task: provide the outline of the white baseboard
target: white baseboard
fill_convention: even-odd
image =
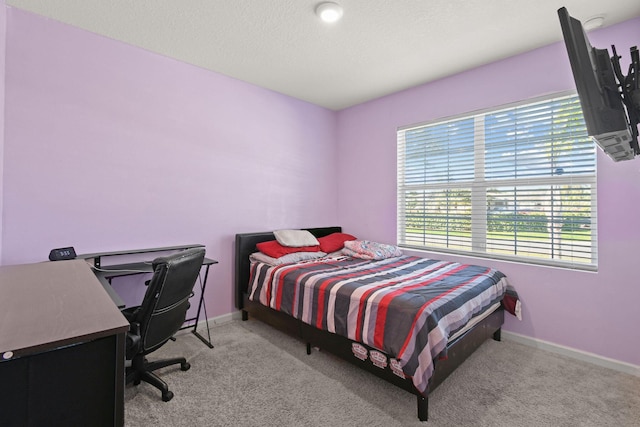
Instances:
[[[209,321],[209,325],[212,326],[223,324],[227,323],[233,320],[236,320],[241,318],[241,314],[239,311],[235,311],[237,312],[234,312],[208,319]],[[199,323],[199,325],[204,323],[204,321],[203,321]],[[202,325],[206,327],[206,324]]]
[[[241,319],[241,312],[237,311],[235,312],[226,314],[208,319],[208,324],[210,328],[219,325],[233,321]],[[205,320],[200,320],[197,325],[197,331],[202,335],[206,333],[207,323]],[[180,330],[176,335],[193,331],[193,325]]]
[[[502,338],[532,347],[548,351],[611,369],[628,374],[640,377],[640,366],[605,357],[595,354],[556,344],[546,341],[503,330],[501,334]]]

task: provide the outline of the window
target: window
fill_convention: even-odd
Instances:
[[[403,247],[592,270],[597,268],[596,161],[595,145],[587,135],[578,96],[571,95],[405,128],[398,129],[398,244]]]

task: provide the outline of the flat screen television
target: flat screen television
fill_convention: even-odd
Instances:
[[[595,48],[590,43],[580,21],[570,16],[565,7],[558,10],[561,27],[578,94],[580,99],[588,133],[596,142],[614,161],[629,160],[640,154],[638,142],[638,119],[640,115],[640,90],[638,90],[638,51],[636,47],[631,48],[632,59],[628,75],[624,76],[620,69],[619,59],[612,45],[614,56],[610,57],[608,50]]]

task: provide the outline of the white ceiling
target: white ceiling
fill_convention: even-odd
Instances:
[[[640,16],[640,0],[334,0],[344,7],[344,19],[334,24],[321,23],[314,13],[315,7],[321,0],[7,0],[6,4],[38,14],[204,68],[208,69],[331,109],[338,110],[558,41],[562,38],[556,10],[565,5],[571,14],[583,22],[595,16],[604,16],[604,27]],[[618,48],[619,52],[628,52],[628,46]]]

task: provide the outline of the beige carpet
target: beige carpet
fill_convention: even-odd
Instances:
[[[429,421],[423,424],[417,420],[416,397],[322,351],[316,351],[307,356],[304,344],[257,321],[235,321],[212,328],[213,349],[209,349],[190,333],[180,334],[176,342],[170,342],[152,355],[149,359],[185,355],[193,367],[185,373],[177,367],[158,371],[176,396],[168,403],[161,401],[159,391],[147,384],[127,387],[125,391],[125,421],[127,426],[359,426],[363,427],[384,426],[640,426],[640,378],[508,341],[488,341],[429,396]]]

